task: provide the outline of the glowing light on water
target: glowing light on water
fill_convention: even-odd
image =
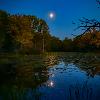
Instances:
[[[54,83],[52,82],[50,82],[50,86],[53,86]]]
[[[47,83],[49,87],[54,87],[54,82],[52,81],[50,81]]]

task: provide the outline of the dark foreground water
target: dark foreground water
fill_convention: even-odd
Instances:
[[[50,53],[43,55],[15,56],[5,56],[1,55],[0,60],[0,100],[100,100],[100,54],[96,53],[95,54],[91,53]]]

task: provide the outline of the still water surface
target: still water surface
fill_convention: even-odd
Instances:
[[[96,53],[95,54],[91,53],[48,53],[44,55],[31,55],[22,57],[9,57],[11,56],[5,57],[1,57],[0,68],[0,100],[100,100],[100,54]]]

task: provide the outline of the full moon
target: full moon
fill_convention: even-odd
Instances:
[[[49,13],[49,18],[52,19],[55,17],[55,14],[52,12]]]

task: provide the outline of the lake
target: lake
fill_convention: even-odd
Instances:
[[[100,54],[98,53],[76,53],[71,52],[67,53],[47,53],[43,55],[23,55],[25,56],[1,55],[0,58],[0,100],[100,100]]]

